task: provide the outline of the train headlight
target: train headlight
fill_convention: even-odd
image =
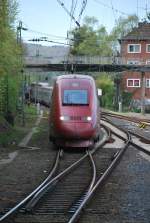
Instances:
[[[91,121],[92,119],[92,117],[90,116],[85,117],[87,118],[87,121]]]
[[[92,119],[92,117],[91,116],[87,116],[82,119],[85,121],[91,121]]]
[[[62,121],[66,121],[70,120],[70,117],[68,116],[60,116],[60,120]]]

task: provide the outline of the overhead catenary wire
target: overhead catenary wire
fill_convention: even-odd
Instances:
[[[78,1],[79,0],[72,0],[70,11],[70,16],[71,14],[70,19],[70,23],[69,32],[68,30],[67,33],[67,37],[68,43],[67,41],[68,44],[72,43],[72,39],[70,37],[70,33],[69,35],[71,29],[72,31],[73,28],[73,23],[74,25],[73,20],[73,18],[76,18],[74,16]],[[69,62],[70,54],[70,52],[69,52],[66,59],[67,63]],[[65,66],[65,68],[66,73],[67,71]],[[76,25],[76,20],[75,23]]]
[[[145,10],[147,19],[150,20],[150,12],[148,12],[147,2],[146,0],[146,5]]]
[[[50,41],[58,42],[54,40],[55,38],[57,41],[57,37],[58,37],[58,40],[60,38],[61,39],[75,41],[79,40],[83,40],[85,38],[71,38],[67,37],[56,36],[54,35],[43,33],[44,32],[34,31],[32,29],[33,33],[37,34],[35,33],[45,35],[44,37],[40,37],[42,36],[38,37],[38,40],[40,38],[45,38],[49,37],[53,38],[53,40]],[[105,39],[105,42],[113,42],[113,40],[111,40]],[[31,36],[26,36],[24,37],[28,40],[30,37]],[[30,32],[31,30],[30,29],[25,32]],[[103,42],[103,40],[99,40],[99,42]],[[33,39],[37,39],[37,36],[36,38]]]
[[[23,26],[24,25],[28,28],[28,32],[39,33],[39,34],[53,37],[60,39],[66,39],[66,37],[62,36],[57,36],[52,34],[41,32],[35,30],[29,29],[27,25],[23,22]],[[146,11],[146,15],[147,13],[150,8],[148,6],[148,1],[146,1],[146,6],[144,7],[139,6],[141,5],[137,5],[138,9],[136,10],[141,9],[143,10]],[[112,5],[109,5],[99,0],[93,0],[99,4],[103,5],[103,6],[108,8],[111,9],[112,9]],[[76,1],[75,3],[75,0],[72,0],[72,10],[74,10],[69,13],[73,15],[74,18],[74,12],[76,8],[77,2],[77,0]],[[130,15],[122,11],[117,9],[118,8],[113,7],[113,12],[115,12],[125,15]],[[83,4],[87,4],[87,0],[83,0],[82,2],[82,6],[83,8]],[[56,1],[61,2],[58,4],[64,5],[64,3],[62,1],[58,0]],[[83,10],[82,8],[81,11]],[[80,13],[79,16],[81,13],[80,11]],[[74,5],[74,9],[73,7]],[[80,19],[79,20],[80,22]]]
[[[57,40],[58,39],[69,40],[74,41],[81,40],[81,38],[76,38],[76,39],[60,36],[58,36],[54,35],[41,32],[37,31],[27,28],[27,32],[31,32],[44,35],[49,36],[52,38],[54,39],[52,40],[51,41],[51,42],[56,43],[57,43],[57,41],[59,45],[59,42]],[[73,14],[76,7],[77,2],[77,0],[76,1],[76,2],[74,1],[72,1],[72,5],[70,13]],[[105,39],[105,42],[114,42],[113,40],[109,40]],[[114,12],[114,9],[113,4],[111,8]],[[84,0],[84,4],[85,4],[88,2]],[[64,43],[64,45],[70,45],[68,44]],[[60,43],[60,44],[63,44],[61,40]],[[55,41],[54,38],[56,39]]]
[[[146,2],[146,6],[144,7],[139,6],[139,4],[137,1],[137,6],[136,7],[137,9],[136,12],[137,10],[136,15],[139,9],[140,9],[145,11],[150,10],[149,6],[148,8],[147,5],[147,0]],[[112,6],[105,3],[99,0],[94,0],[95,2],[107,8],[112,9]],[[113,8],[113,9],[115,12],[125,16],[129,16],[131,15],[114,7]]]
[[[93,0],[99,4],[103,5],[103,6],[108,8],[111,9],[112,9],[112,6],[105,3],[99,0]],[[123,15],[129,16],[129,14],[115,8],[113,10],[118,13],[122,14]]]
[[[87,0],[83,0],[82,3],[81,11],[80,11],[79,15],[78,22],[80,22],[81,18],[82,15],[84,10],[85,10],[87,4]]]
[[[71,44],[59,42],[50,40],[43,38],[32,38],[34,39],[30,39],[27,41],[39,42],[43,42],[41,41],[46,42],[55,43],[63,45],[67,45],[72,46]]]
[[[65,6],[63,2],[59,0],[56,1],[63,7],[63,8],[66,12],[72,19],[73,21],[74,19],[74,21],[79,28],[80,26],[79,22],[75,19],[75,18],[69,11]]]
[[[67,38],[64,36],[59,36],[47,33],[38,31],[37,30],[33,30],[29,28],[28,28],[27,32],[38,34],[47,36],[52,37],[58,39],[62,39],[66,40]]]
[[[112,8],[112,10],[115,22],[117,24],[116,14],[115,13],[117,12],[115,12],[112,0],[110,0]]]
[[[81,40],[85,39],[83,38],[71,38],[67,37],[57,36],[46,33],[41,32],[29,29],[27,29],[26,33],[29,32],[33,32],[33,33],[45,35],[45,37],[43,38],[51,37],[51,39],[54,39],[49,41],[53,42],[57,42],[59,43],[58,41],[57,40],[57,38],[60,39],[64,40],[63,39],[67,41],[68,40],[73,41],[71,42]],[[106,38],[107,39],[99,40],[99,42],[104,42],[102,41],[109,42],[114,42],[114,40],[110,40]],[[26,37],[28,36],[24,37],[28,40],[30,37]],[[63,44],[62,42],[61,41],[60,44]],[[67,44],[65,43],[64,43],[65,46]],[[37,36],[36,38],[33,39],[37,39]],[[38,37],[38,38],[42,38],[40,37]],[[94,44],[94,41],[93,42]]]
[[[73,21],[72,17],[74,17],[74,15],[77,5],[78,0],[75,1],[73,0],[72,1],[70,12],[71,16],[70,21],[70,26],[71,28],[72,19]]]
[[[137,1],[137,15],[138,17],[138,12],[139,6],[138,8],[139,3],[138,0]]]
[[[72,0],[72,2],[70,10],[70,15],[71,13],[70,20],[70,26],[68,30],[72,30],[73,28],[73,23],[74,25],[72,17],[74,17],[75,11],[77,7],[78,0]],[[70,41],[69,36],[69,31],[67,31],[67,37],[68,43]]]

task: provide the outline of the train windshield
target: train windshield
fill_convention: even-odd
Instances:
[[[88,105],[88,94],[87,90],[64,90],[63,97],[63,105]]]

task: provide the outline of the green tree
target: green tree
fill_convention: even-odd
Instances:
[[[0,92],[2,95],[0,98],[0,110],[1,114],[5,115],[8,111],[15,112],[16,106],[15,107],[18,93],[19,85],[19,72],[22,66],[19,59],[19,56],[21,52],[21,48],[17,45],[16,40],[16,33],[14,29],[15,15],[16,17],[17,11],[17,2],[14,0],[1,0],[0,9]]]
[[[74,29],[71,33],[73,41],[73,46],[71,50],[71,53],[75,55],[88,55],[111,56],[116,53],[119,49],[119,44],[118,39],[125,35],[129,32],[135,27],[137,26],[138,22],[138,17],[135,15],[131,15],[127,17],[119,17],[119,18],[112,30],[109,34],[107,32],[105,27],[101,25],[101,27],[98,23],[98,20],[94,17],[85,17],[83,23],[83,25],[79,28]]]
[[[107,40],[109,37],[104,26],[99,26],[98,24],[98,20],[94,17],[85,17],[83,25],[79,28],[73,30],[71,33],[73,37],[73,48],[71,49],[71,53],[75,55],[91,55],[89,56],[96,55],[107,56],[111,55],[111,48]]]
[[[101,104],[102,107],[109,108],[113,108],[113,104],[114,92],[114,83],[112,79],[109,74],[105,73],[100,73],[102,74],[99,74],[96,80],[96,84],[98,88],[102,89]]]
[[[119,44],[118,40],[122,38],[122,37],[126,35],[131,31],[132,31],[132,29],[138,25],[138,21],[139,21],[138,17],[135,15],[130,15],[127,17],[118,17],[120,18],[116,21],[116,25],[115,25],[110,33],[109,37],[109,41],[111,42],[113,53],[114,51],[114,55],[118,50],[119,48]]]

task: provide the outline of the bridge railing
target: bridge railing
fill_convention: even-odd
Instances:
[[[30,56],[25,56],[24,59],[24,61],[26,65],[35,64],[35,65],[42,64],[68,64],[66,63],[73,64],[114,64],[123,65],[127,64],[132,65],[149,65],[150,63],[146,63],[143,59],[136,58],[128,60],[127,59],[127,58],[113,56],[109,57],[93,56],[67,56],[49,57],[50,58],[41,56],[36,57]]]
[[[115,62],[116,64],[116,62],[120,64],[120,58],[109,57],[91,56],[67,56],[51,57],[49,58],[41,56],[36,57],[30,56],[25,56],[24,59],[25,64],[58,64],[65,63],[82,64],[111,64]]]

